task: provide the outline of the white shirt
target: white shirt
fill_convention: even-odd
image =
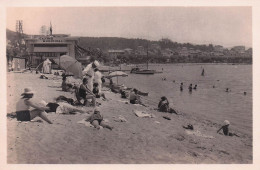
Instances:
[[[101,79],[102,77],[102,73],[100,71],[96,71],[94,74],[94,76],[95,82],[99,83],[103,81]]]
[[[92,66],[92,63],[88,64],[84,70],[82,72],[83,75],[89,74],[88,75],[92,76],[92,80],[94,77],[94,70]]]

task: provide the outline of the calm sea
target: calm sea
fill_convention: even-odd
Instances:
[[[252,135],[252,65],[227,65],[223,64],[219,65],[207,64],[170,64],[168,65],[153,65],[149,66],[149,69],[155,69],[161,72],[163,68],[163,73],[152,75],[143,75],[131,74],[127,77],[120,77],[118,81],[120,84],[124,84],[128,87],[134,87],[145,92],[149,92],[148,102],[156,107],[161,96],[166,96],[172,106],[183,112],[199,115],[205,117],[205,119],[212,120],[213,122],[221,124],[226,119],[230,121],[233,128],[238,129],[249,135]],[[197,85],[197,90],[193,90],[190,94],[188,88],[189,84]],[[180,92],[180,83],[184,82],[184,90]],[[205,76],[201,76],[201,74],[203,67],[205,71]],[[225,92],[227,87],[231,90],[229,93]],[[166,78],[166,81],[163,81],[162,78]],[[247,94],[243,95],[245,91]],[[114,81],[116,83],[116,77]]]

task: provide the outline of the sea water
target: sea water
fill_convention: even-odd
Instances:
[[[149,96],[144,98],[144,102],[147,102],[156,108],[161,96],[167,96],[171,106],[181,111],[195,115],[201,116],[216,123],[220,124],[225,120],[229,120],[231,123],[231,128],[241,131],[251,136],[252,134],[252,65],[208,64],[168,64],[166,65],[153,65],[149,66],[149,69],[155,69],[158,71],[163,71],[163,73],[151,75],[129,74],[128,77],[118,77],[118,83],[126,85],[128,87],[134,87],[141,91],[149,92]],[[188,88],[191,83],[193,86],[197,83],[197,90],[192,90],[191,94],[188,89]],[[183,91],[180,91],[180,83],[183,82],[184,86]],[[206,70],[204,76],[201,76],[202,69]],[[226,88],[230,88],[230,92],[226,92]],[[243,95],[245,91],[247,95]]]

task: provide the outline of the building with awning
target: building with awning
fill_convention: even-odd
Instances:
[[[48,58],[51,59],[56,59],[63,55],[68,55],[74,58],[76,57],[75,51],[75,47],[79,40],[79,37],[71,37],[70,35],[64,34],[53,34],[51,35],[34,35],[30,37],[32,38],[27,38],[25,39],[28,52],[30,57],[29,59],[32,66],[36,66],[38,65],[46,59]]]

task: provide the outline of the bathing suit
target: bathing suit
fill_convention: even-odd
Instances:
[[[23,111],[18,111],[16,112],[17,120],[20,121],[30,121],[31,120],[30,115],[30,111],[28,110],[21,110]]]

